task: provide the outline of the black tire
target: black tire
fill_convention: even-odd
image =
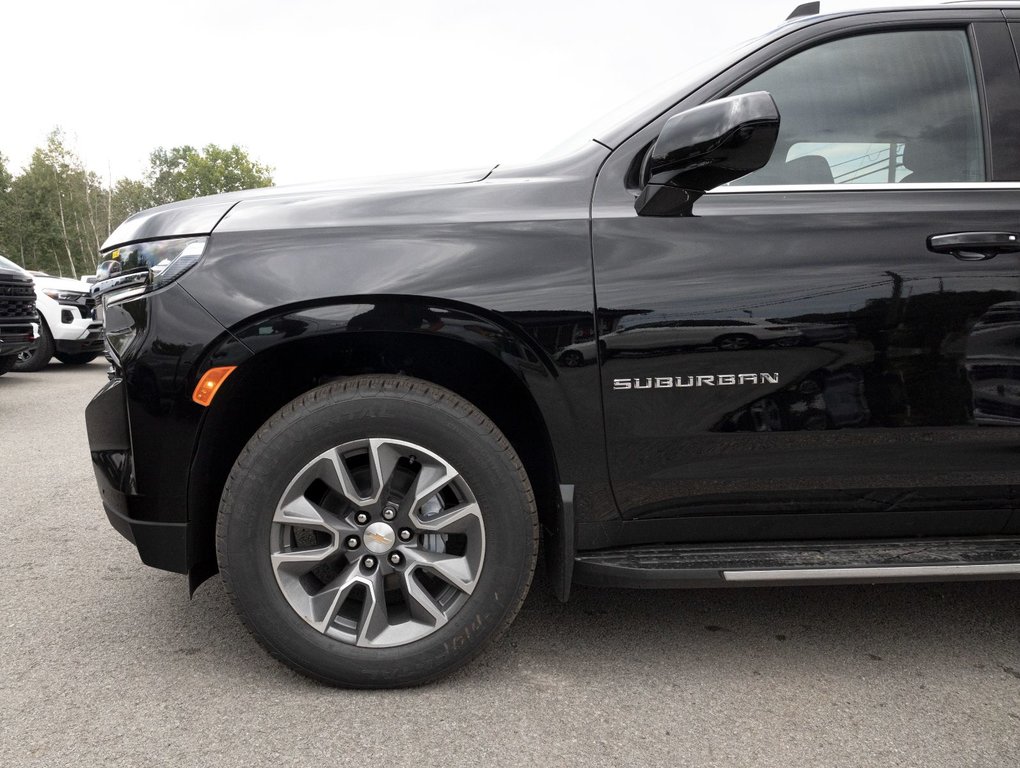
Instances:
[[[522,605],[534,573],[538,544],[538,523],[532,487],[516,453],[498,428],[474,406],[445,388],[403,376],[366,376],[335,382],[307,392],[280,410],[252,437],[236,461],[222,493],[217,526],[217,552],[220,571],[235,606],[248,628],[271,655],[303,674],[328,684],[361,688],[399,687],[427,683],[467,663],[508,627]],[[459,608],[425,636],[391,646],[366,647],[335,637],[334,617],[324,620],[329,630],[316,628],[290,602],[270,554],[280,538],[280,511],[288,498],[306,499],[305,491],[294,494],[295,484],[329,452],[371,438],[424,448],[430,458],[440,457],[460,474],[450,475],[467,484],[482,528],[484,559],[478,566],[472,592],[457,597]],[[362,567],[369,554],[359,559],[341,547],[333,553],[342,560],[329,566],[338,576]],[[374,626],[367,618],[374,591],[366,591],[365,606],[352,621]],[[383,579],[383,554],[378,555],[379,579]],[[393,556],[398,546],[394,538],[387,559]],[[382,613],[388,623],[392,611],[388,605]],[[361,644],[361,625],[352,631]],[[348,510],[349,495],[339,509]],[[304,584],[305,574],[292,583]]]
[[[6,356],[0,357],[0,377],[13,369],[17,362],[18,356],[15,354]]]
[[[98,352],[78,353],[68,353],[56,352],[54,356],[62,363],[69,366],[79,366],[87,364],[91,362],[99,356]]]
[[[47,366],[53,356],[55,349],[54,341],[45,321],[40,316],[40,330],[39,337],[34,347],[18,355],[16,364],[13,369],[18,372],[36,372]]]

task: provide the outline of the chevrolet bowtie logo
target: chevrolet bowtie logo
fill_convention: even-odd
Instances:
[[[386,524],[379,521],[368,526],[363,535],[364,545],[369,551],[377,554],[381,554],[390,550],[395,542],[395,534],[392,528]]]

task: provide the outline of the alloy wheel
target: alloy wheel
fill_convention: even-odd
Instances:
[[[394,647],[420,640],[443,626],[462,608],[478,582],[485,556],[485,530],[479,505],[466,481],[449,462],[418,444],[387,438],[371,438],[346,443],[320,454],[296,473],[279,501],[273,519],[269,554],[277,584],[292,609],[307,623],[327,636],[360,647]]]

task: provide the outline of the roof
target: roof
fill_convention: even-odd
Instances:
[[[938,2],[924,1],[868,5],[863,4],[859,7],[843,8],[827,12],[825,0],[821,0],[821,8],[819,13],[815,14],[806,13],[802,15],[789,17],[786,22],[795,22],[805,19],[816,19],[829,16],[850,15],[878,11],[954,10],[958,10],[962,7],[992,10],[1005,9],[1020,9],[1020,0],[999,0],[999,2],[990,2],[986,0],[945,0]]]

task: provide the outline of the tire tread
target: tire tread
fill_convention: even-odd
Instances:
[[[530,588],[537,562],[540,531],[534,492],[525,469],[513,447],[499,428],[480,410],[467,400],[449,390],[426,381],[406,376],[374,374],[341,379],[312,389],[288,403],[263,424],[241,451],[223,488],[216,530],[216,546],[219,569],[228,595],[247,629],[273,657],[310,678],[333,685],[338,683],[299,666],[280,649],[275,646],[248,618],[232,588],[231,570],[225,534],[233,506],[230,502],[234,485],[254,469],[252,456],[281,423],[305,416],[319,407],[324,407],[340,397],[354,401],[371,398],[382,394],[423,401],[429,406],[443,409],[446,414],[465,421],[481,436],[492,440],[502,456],[515,472],[518,485],[522,490],[531,522],[531,560],[527,568],[527,580],[514,605],[509,607],[500,626],[495,628],[485,644],[477,644],[457,665],[464,666],[502,636],[519,613]],[[389,687],[393,684],[384,679],[362,685],[346,683],[348,687]],[[445,668],[412,684],[426,684],[446,674]]]

